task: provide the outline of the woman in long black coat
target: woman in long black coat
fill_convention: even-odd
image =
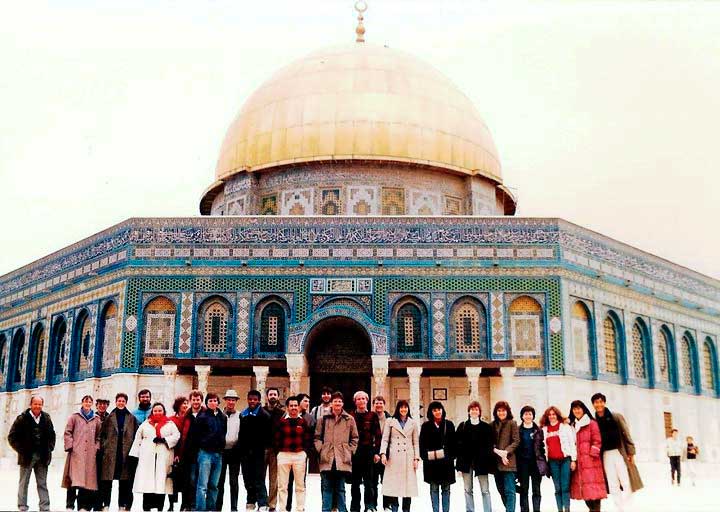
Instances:
[[[454,459],[455,455],[455,428],[453,422],[446,419],[446,412],[441,402],[433,401],[428,408],[428,420],[421,427],[419,443],[420,447],[420,454],[423,461],[423,467],[424,481],[430,485],[431,502],[433,512],[440,512],[440,492],[442,492],[442,512],[449,512],[450,506],[450,486],[455,483]]]

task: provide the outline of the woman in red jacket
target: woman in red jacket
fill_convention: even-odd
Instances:
[[[590,512],[600,512],[601,500],[607,497],[607,493],[601,456],[601,439],[599,427],[587,407],[582,401],[577,400],[572,402],[569,417],[571,426],[576,430],[577,460],[576,469],[572,472],[570,494],[572,499],[579,500],[584,500]]]

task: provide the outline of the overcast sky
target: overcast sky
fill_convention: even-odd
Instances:
[[[555,2],[398,0],[369,0],[366,15],[367,40],[416,54],[442,71],[474,101],[493,134],[502,160],[504,180],[519,195],[519,215],[561,217],[714,277],[720,277],[718,225],[720,215],[720,2],[602,1]],[[3,2],[0,27],[0,275],[133,216],[197,216],[200,193],[212,182],[216,158],[225,131],[247,96],[279,67],[320,47],[354,41],[353,0],[61,1]]]

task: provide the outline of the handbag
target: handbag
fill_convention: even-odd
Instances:
[[[445,452],[444,448],[445,442],[445,432],[446,424],[444,421],[441,433],[441,444],[443,448],[436,450],[428,450],[428,460],[443,460],[445,457]]]

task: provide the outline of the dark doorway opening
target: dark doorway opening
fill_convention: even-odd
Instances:
[[[371,390],[372,363],[371,358],[371,344],[368,334],[358,322],[346,317],[332,317],[318,323],[309,333],[306,341],[308,365],[309,369],[311,398],[314,406],[319,402],[322,387],[326,386],[343,393],[345,409],[350,410],[354,409],[352,398],[356,391],[362,390],[370,394]]]

